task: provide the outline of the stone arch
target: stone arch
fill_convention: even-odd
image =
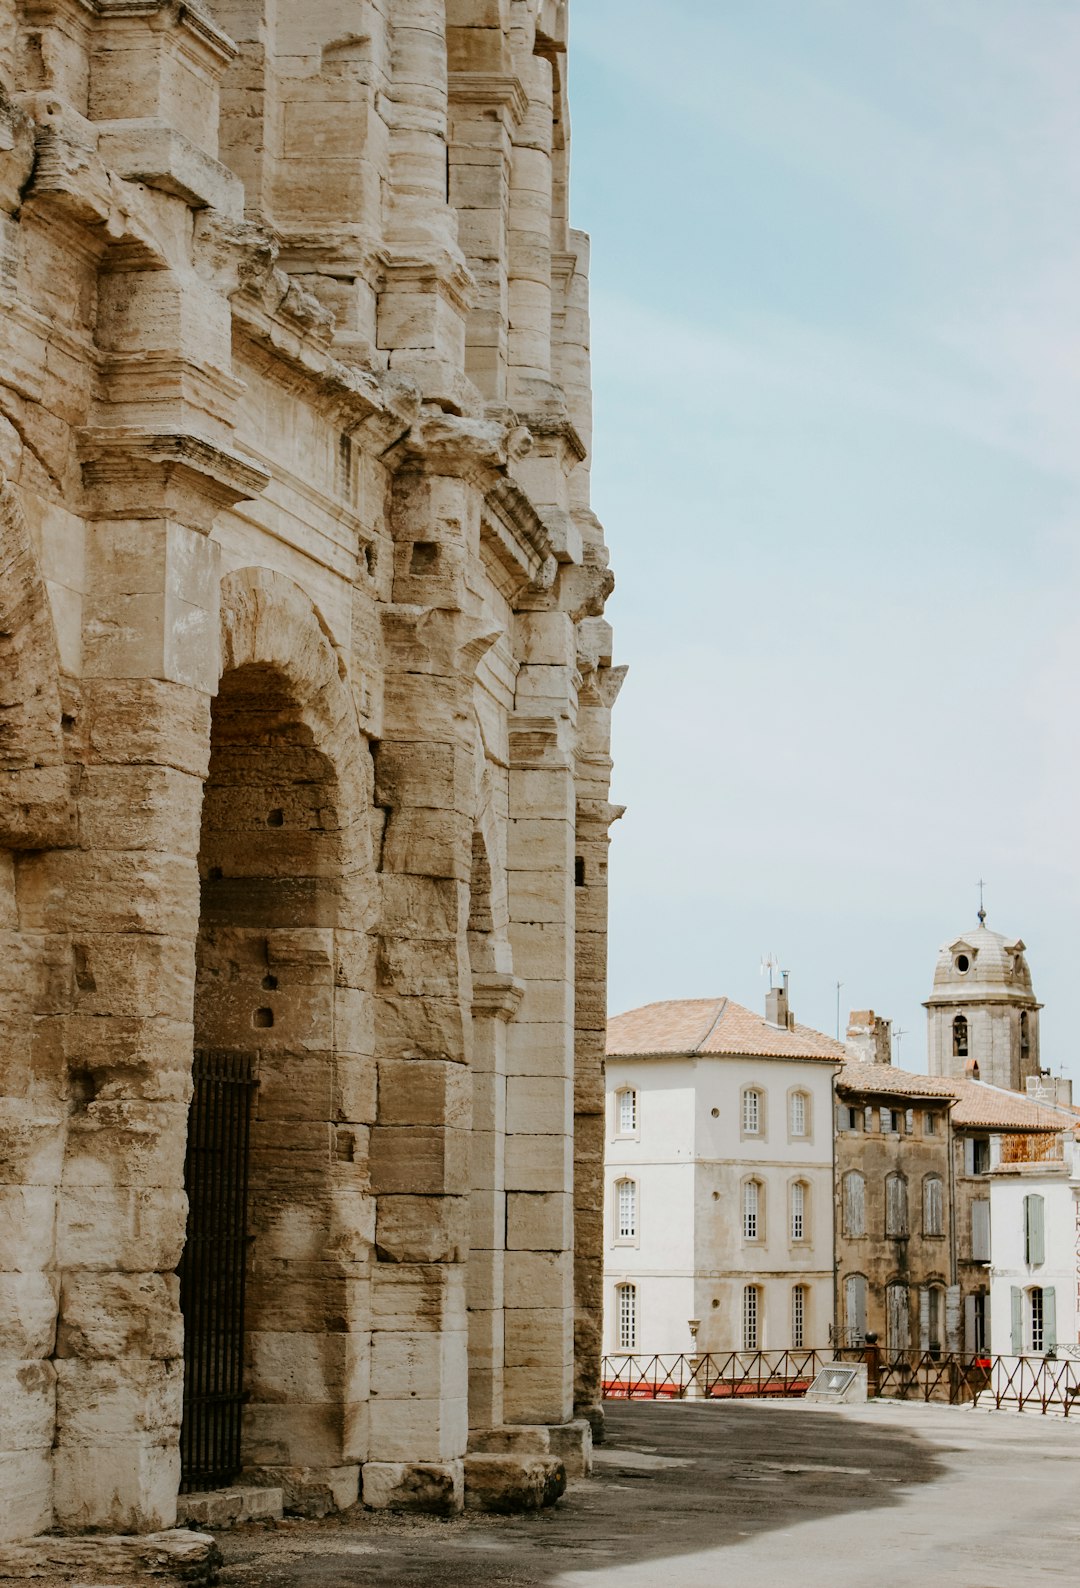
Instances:
[[[196,1094],[188,1159],[189,1245],[181,1270],[187,1380],[183,1449],[188,1487],[208,1481],[193,1431],[207,1415],[195,1402],[212,1377],[207,1329],[200,1333],[207,1288],[196,1261],[209,1244],[210,1192],[201,1189],[199,1159],[223,1071],[251,1096],[249,1138],[235,1148],[248,1184],[246,1264],[214,1284],[214,1297],[232,1286],[228,1327],[244,1342],[228,1391],[245,1397],[240,1445],[210,1478],[225,1483],[241,1469],[284,1485],[288,1504],[305,1511],[356,1501],[370,1330],[364,1274],[374,1222],[367,1195],[367,1137],[375,1088],[369,1030],[369,931],[375,912],[371,833],[372,763],[331,637],[307,595],[283,575],[244,568],[222,581],[220,686],[212,708],[210,754],[199,845],[200,902],[195,999]]]
[[[64,751],[59,684],[59,654],[50,604],[21,505],[14,487],[0,469],[0,846],[21,849],[50,847],[70,836],[72,813]]]

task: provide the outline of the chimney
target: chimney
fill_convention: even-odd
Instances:
[[[766,1018],[769,1024],[786,1029],[794,1029],[794,1020],[789,1008],[789,973],[785,970],[782,974],[782,987],[769,989],[766,999]]]
[[[873,1010],[853,1011],[849,1015],[846,1042],[849,1055],[855,1061],[884,1065],[891,1064],[892,1052],[891,1021],[877,1016]]]

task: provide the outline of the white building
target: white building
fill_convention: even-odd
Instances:
[[[833,1321],[833,1077],[844,1057],[843,1045],[790,1020],[786,988],[769,993],[766,1019],[724,998],[657,1003],[620,1015],[609,1022],[606,1087],[604,1351],[608,1354],[771,1349],[825,1344]]]
[[[996,1137],[992,1141],[993,1156],[998,1159],[990,1172],[991,1288],[991,1349],[994,1354],[1010,1356],[1075,1353],[1080,1341],[1077,1294],[1080,1283],[1080,1145],[1073,1130],[1062,1136]]]

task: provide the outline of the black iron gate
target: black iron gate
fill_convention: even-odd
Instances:
[[[243,1378],[244,1291],[247,1233],[248,1150],[252,1095],[256,1084],[251,1055],[221,1050],[197,1050],[194,1055],[194,1093],[191,1105],[185,1176],[189,1207],[186,1242],[179,1270],[181,1303],[185,1335],[185,1373],[181,1438],[182,1492],[223,1486],[233,1481],[239,1471]]]

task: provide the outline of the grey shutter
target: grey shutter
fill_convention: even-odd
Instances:
[[[1025,1257],[1028,1264],[1034,1266],[1042,1264],[1045,1260],[1044,1205],[1042,1196],[1034,1193],[1024,1197],[1025,1229]]]
[[[1043,1341],[1044,1353],[1056,1348],[1057,1343],[1056,1330],[1056,1295],[1054,1287],[1043,1287]]]
[[[871,1133],[873,1130],[873,1123],[874,1111],[872,1105],[866,1105],[864,1109],[864,1128],[866,1133]]]
[[[912,1134],[914,1129],[914,1110],[909,1108],[905,1112],[905,1130],[907,1134]]]
[[[976,1330],[975,1295],[968,1295],[964,1300],[965,1327],[964,1332],[964,1350],[972,1354],[977,1349]]]
[[[838,1132],[846,1132],[849,1128],[849,1111],[846,1105],[838,1103],[836,1106],[836,1127]]]
[[[1011,1289],[1011,1347],[1013,1355],[1021,1355],[1023,1350],[1023,1297],[1021,1288],[1014,1285]]]
[[[974,1261],[985,1262],[990,1260],[990,1199],[981,1198],[972,1201],[972,1245],[971,1256]]]
[[[963,1145],[964,1149],[964,1171],[965,1175],[970,1175],[974,1174],[974,1140],[969,1137],[964,1139]]]
[[[928,1287],[920,1287],[919,1296],[919,1349],[924,1352],[929,1349],[930,1339],[930,1293]]]
[[[844,1220],[845,1232],[849,1237],[862,1236],[865,1232],[865,1201],[863,1176],[857,1171],[851,1171],[844,1178]]]

